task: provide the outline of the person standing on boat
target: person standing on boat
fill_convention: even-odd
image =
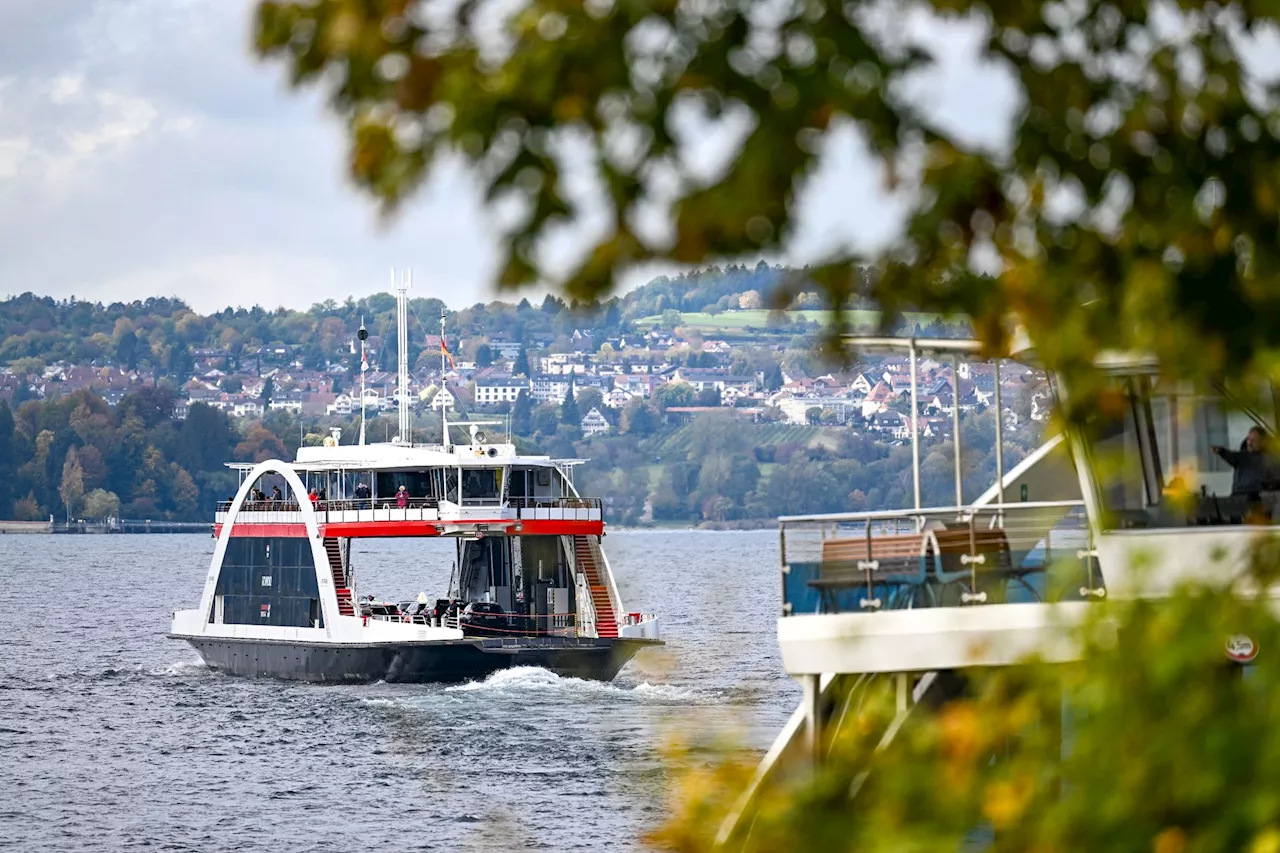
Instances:
[[[405,486],[401,485],[397,492],[396,498],[397,506],[402,509],[407,509],[409,502],[409,496]]]
[[[1247,434],[1238,452],[1216,446],[1211,449],[1234,469],[1232,488],[1232,495],[1247,495],[1256,501],[1262,491],[1275,489],[1280,472],[1270,446],[1271,442],[1263,427],[1254,426]]]

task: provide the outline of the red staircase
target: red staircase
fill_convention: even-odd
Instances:
[[[354,616],[355,614],[351,591],[348,587],[342,564],[341,549],[337,538],[325,538],[324,543],[329,562],[333,583],[337,598],[339,615],[346,616]]]
[[[615,638],[619,636],[617,621],[603,576],[587,536],[573,536],[577,567],[585,574],[595,610],[597,635],[602,638]]]

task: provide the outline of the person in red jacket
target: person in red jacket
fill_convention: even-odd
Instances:
[[[404,509],[408,507],[409,501],[409,496],[405,486],[401,485],[397,492],[396,501],[399,508]]]

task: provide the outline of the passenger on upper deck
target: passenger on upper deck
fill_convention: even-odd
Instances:
[[[355,488],[355,498],[361,500],[368,499],[370,496],[370,488],[368,484],[364,482],[359,482]]]
[[[274,502],[283,502],[283,497],[282,492],[279,486],[273,486],[271,500]]]
[[[1274,490],[1280,483],[1280,467],[1274,454],[1270,438],[1262,427],[1256,426],[1250,429],[1238,452],[1215,446],[1212,450],[1234,468],[1232,488],[1232,495],[1248,495],[1257,498],[1263,490]]]
[[[403,509],[408,507],[409,500],[409,496],[405,486],[401,485],[397,492],[396,498],[397,506]]]

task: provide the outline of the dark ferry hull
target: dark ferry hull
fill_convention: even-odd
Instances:
[[[366,683],[381,681],[392,683],[457,682],[480,680],[501,669],[518,666],[542,667],[563,676],[608,681],[643,647],[663,644],[656,640],[632,638],[568,639],[563,638],[469,639],[406,643],[320,643],[169,635],[189,642],[211,669],[240,676],[267,677],[313,682]]]

